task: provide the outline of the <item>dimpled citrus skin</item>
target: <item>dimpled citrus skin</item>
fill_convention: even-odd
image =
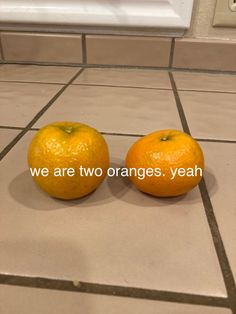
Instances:
[[[29,146],[28,153],[28,163],[30,168],[49,168],[49,175],[45,177],[41,176],[32,176],[39,187],[53,197],[67,200],[80,198],[95,190],[104,179],[109,165],[109,155],[107,143],[101,134],[96,130],[84,124],[73,122],[56,122],[42,128],[37,132]],[[79,170],[80,166],[87,168],[102,168],[103,172],[101,178],[95,175],[91,176],[81,176]],[[75,169],[75,176],[70,176],[67,175],[59,177],[54,176],[54,168],[71,168]]]
[[[129,177],[135,186],[141,191],[155,196],[164,197],[181,195],[189,191],[197,185],[202,178],[199,171],[197,172],[197,176],[177,176],[171,181],[172,175],[170,169],[181,168],[185,169],[198,167],[204,170],[204,158],[203,153],[199,145],[192,137],[187,134],[177,130],[160,130],[147,135],[140,139],[131,146],[126,157],[126,168],[160,168],[163,175],[158,177],[154,176],[149,177],[147,176],[142,180],[138,179],[138,177],[133,175]]]

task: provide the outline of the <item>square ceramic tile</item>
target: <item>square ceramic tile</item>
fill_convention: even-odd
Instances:
[[[236,42],[227,40],[220,41],[216,40],[212,40],[192,39],[185,38],[183,39],[177,39],[175,42],[175,47],[173,61],[173,66],[177,68],[209,69],[212,70],[236,71],[236,64],[233,60],[235,59],[236,49]]]
[[[210,189],[210,195],[216,217],[230,263],[235,278],[236,280],[236,252],[235,248],[236,238],[236,229],[235,225],[236,217],[236,199],[235,195],[236,171],[235,163],[236,157],[236,144],[224,143],[200,143],[204,151],[206,160],[209,170],[209,176],[206,176],[206,184],[209,191]]]
[[[62,87],[62,85],[55,85],[18,83],[12,83],[0,82],[1,105],[0,110],[0,125],[15,126],[26,126],[33,118],[49,101]]]
[[[194,137],[199,138],[221,139],[232,140],[236,140],[236,128],[235,124],[236,118],[236,94],[219,93],[197,92],[183,91],[179,92],[180,97],[187,120],[191,133]]]
[[[115,36],[93,35],[86,35],[87,61],[90,64],[104,64],[123,65],[146,66],[169,67],[169,60],[171,44],[171,38],[166,38],[135,36]]]
[[[43,62],[64,63],[82,63],[82,50],[81,35],[69,35],[65,34],[45,33],[37,33],[15,32],[2,32],[1,37],[5,60],[10,61]]]
[[[185,196],[171,199],[159,199],[148,196],[136,190],[124,177],[108,177],[100,187],[92,194],[80,200],[65,202],[53,199],[39,190],[34,184],[27,168],[26,156],[28,147],[34,132],[30,132],[20,140],[1,162],[0,168],[1,175],[4,179],[0,192],[1,205],[0,236],[0,248],[1,252],[0,271],[2,273],[65,279],[97,283],[208,295],[226,297],[224,284],[198,188]],[[137,139],[133,137],[115,136],[106,136],[111,156],[111,167],[122,167],[128,147]]]
[[[52,66],[48,66],[20,65],[4,64],[0,69],[0,81],[9,81],[32,82],[55,83],[66,83],[78,72],[80,68],[74,67]]]
[[[15,138],[20,131],[21,130],[5,129],[0,129],[0,152]]]
[[[40,119],[35,126],[40,127],[52,121],[59,120],[78,121],[92,126],[101,131],[110,132],[115,132],[141,134],[149,133],[158,129],[165,129],[170,128],[181,129],[181,125],[172,91],[152,90],[114,87],[88,86],[74,86],[69,87],[45,114]]]
[[[130,86],[136,87],[157,88],[171,89],[170,81],[169,79],[168,72],[161,71],[147,70],[142,70],[134,69],[136,70],[120,69],[101,69],[91,68],[85,70],[72,84],[80,84],[103,85]]]
[[[235,92],[236,94],[236,75],[215,74],[186,72],[173,72],[173,73],[177,87],[180,90],[188,90],[209,91],[233,92]]]
[[[197,314],[201,313],[208,314],[229,314],[232,312],[227,309],[214,307],[183,304],[135,299],[130,298],[88,294],[84,293],[75,293],[69,292],[27,288],[12,286],[6,286],[0,285],[0,312],[6,314],[14,314],[18,313],[25,314],[66,314],[64,313],[76,314],[80,313],[85,314],[102,314],[106,313],[113,314],[122,314],[126,313],[131,314],[168,314],[172,313],[177,314]]]

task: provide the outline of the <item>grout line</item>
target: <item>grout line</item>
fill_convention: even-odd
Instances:
[[[117,136],[130,137],[142,137],[145,135],[141,134],[125,133],[111,132],[98,131],[103,135]],[[30,128],[29,131],[36,131],[40,130],[40,128]],[[5,128],[4,126],[2,127],[0,125],[0,128]],[[5,127],[9,129],[12,127]]]
[[[82,83],[74,83],[71,85],[76,86],[102,87],[123,88],[138,89],[151,90],[155,90],[170,91],[173,89],[166,87],[167,88],[161,87],[152,87],[138,86],[120,85],[104,84],[88,83],[84,83],[80,82]],[[41,82],[33,81],[35,82],[27,81],[7,80],[1,80],[0,78],[0,83],[6,83],[25,84],[29,84],[50,85],[65,85],[66,83],[46,82]],[[202,90],[186,89],[178,88],[179,93],[180,92],[190,92],[216,94],[216,93],[221,94],[229,94],[236,95],[236,90],[235,92],[231,91],[222,91],[206,90]]]
[[[223,91],[207,90],[188,89],[178,88],[178,91],[190,92],[203,93],[208,93],[213,94],[211,93],[218,94],[236,94],[236,90],[234,91]]]
[[[62,87],[38,113],[35,116],[28,124],[12,141],[1,151],[0,156],[0,160],[2,160],[5,156],[13,147],[27,132],[35,123],[49,108],[68,87],[84,70],[85,69],[80,69],[72,78],[67,84]]]
[[[82,83],[73,83],[73,85],[95,86],[108,87],[114,87],[131,88],[142,89],[161,90],[171,90],[171,88],[166,87],[155,87],[135,86],[118,85],[104,84],[88,83],[84,83],[80,82]],[[6,83],[25,83],[29,84],[56,85],[63,85],[67,83],[65,82],[52,82],[44,81],[46,82],[38,81],[33,81],[13,80],[1,80],[0,78],[0,84],[1,82]],[[212,89],[206,90],[188,89],[182,88],[178,88],[178,91],[191,92],[203,93],[207,93],[232,94],[236,94],[236,89],[235,91],[211,90]],[[80,68],[82,68],[81,65]],[[88,68],[90,68],[89,65]]]
[[[184,132],[190,134],[190,131],[187,122],[182,105],[177,89],[174,79],[173,75],[170,71],[169,74],[170,80],[174,95],[177,107],[179,114],[180,119],[183,127]]]
[[[100,133],[104,135],[116,136],[131,137],[142,137],[146,135],[144,134],[126,133],[115,132],[111,132],[101,131]],[[232,144],[236,144],[236,140],[230,140],[218,139],[200,138],[194,138],[196,141],[205,142],[221,143]],[[25,129],[25,127],[21,127],[11,126],[0,125],[0,129],[8,129],[17,130],[21,130]],[[36,131],[40,130],[40,128],[32,127],[28,130],[31,131]]]
[[[2,42],[1,35],[0,36],[0,53],[2,57],[2,61],[1,59],[2,63],[3,63],[5,59],[5,55],[4,54]]]
[[[175,45],[175,38],[173,37],[171,42],[171,46],[169,60],[169,68],[172,68],[173,62],[174,53]]]
[[[195,73],[212,74],[223,74],[235,76],[236,75],[236,71],[219,70],[211,70],[203,69],[187,68],[178,68],[172,67],[171,70],[173,72],[184,72]]]
[[[138,86],[120,85],[104,84],[88,83],[84,83],[80,82],[82,83],[74,83],[71,85],[90,86],[106,87],[121,88],[144,89],[149,90],[157,90],[170,91],[173,89],[166,87],[167,88],[161,87],[152,87]],[[67,83],[60,82],[62,83],[54,82],[46,82],[28,81],[8,80],[1,80],[0,78],[0,83],[8,83],[25,84],[29,84],[50,85],[64,85]],[[213,94],[211,93],[217,94],[215,93],[222,94],[236,94],[236,90],[234,91],[224,91],[204,90],[200,90],[188,89],[178,88],[178,91],[203,93],[208,93]]]
[[[104,135],[118,136],[129,137],[142,137],[145,135],[139,134],[125,133],[109,132],[101,132],[103,131],[99,132]]]
[[[117,85],[108,84],[110,85],[103,84],[99,84],[85,83],[75,83],[72,85],[77,86],[75,85],[84,86],[97,87],[95,86],[102,87],[106,87],[111,88],[109,87],[116,88],[120,88],[137,89],[154,90],[158,90],[171,91],[171,88],[152,87],[136,86]]]
[[[178,68],[172,67],[174,68],[166,67],[144,66],[119,65],[103,64],[90,64],[68,63],[59,63],[61,64],[50,62],[51,63],[44,62],[46,63],[39,62],[13,61],[4,61],[3,64],[20,64],[29,65],[48,66],[52,66],[64,67],[66,66],[71,67],[75,67],[96,68],[110,68],[133,69],[154,70],[161,70],[165,71],[182,72],[198,73],[217,74],[226,74],[234,76],[236,75],[236,71],[216,70],[199,69],[183,68]]]
[[[217,255],[224,281],[227,292],[229,303],[231,309],[233,314],[236,314],[236,287],[234,279],[227,256],[218,226],[211,201],[208,192],[205,181],[203,177],[199,184],[199,187],[208,223],[211,233],[215,249]],[[172,86],[174,94],[175,94],[176,102],[179,112],[182,125],[186,133],[190,134],[190,132],[185,115],[178,93],[174,79],[172,73],[169,73]]]
[[[83,63],[67,63],[47,62],[29,61],[24,61],[8,60],[4,60],[3,65],[11,64],[12,65],[30,65],[46,67],[56,67],[54,66],[61,67],[82,67],[83,65]]]
[[[208,192],[204,178],[203,177],[200,183],[199,182],[199,187],[202,199],[206,214],[213,240],[218,259],[221,269],[228,296],[229,304],[233,314],[236,314],[236,286],[231,268],[228,259],[223,242],[219,229],[210,198]]]
[[[67,280],[54,279],[44,278],[27,277],[4,274],[0,274],[0,284],[37,288],[65,291],[94,294],[125,297],[140,299],[166,301],[179,303],[201,305],[228,308],[229,306],[227,298],[192,294],[175,292],[164,291],[129,287],[118,286],[102,284],[82,282],[74,282]]]
[[[106,87],[121,88],[142,89],[151,90],[159,90],[168,91],[172,91],[172,88],[164,87],[152,87],[138,86],[120,85],[104,84],[88,83],[84,83],[80,82],[82,83],[74,83],[71,85],[90,86]],[[205,90],[198,90],[182,89],[178,88],[178,91],[190,92],[205,93],[214,94],[212,93],[225,94],[236,94],[236,89],[235,92],[229,91],[223,91]]]
[[[81,36],[82,47],[82,51],[83,61],[82,61],[85,66],[87,63],[87,49],[86,40],[86,36],[87,35],[83,34]]]
[[[42,33],[50,34],[49,33],[55,34],[66,35],[80,35],[85,34],[89,36],[99,36],[136,37],[157,37],[160,39],[168,39],[171,34],[165,32],[163,33],[157,32],[156,28],[146,29],[138,29],[132,27],[127,30],[127,27],[120,28],[115,26],[113,29],[105,27],[98,26],[95,31],[93,26],[92,28],[88,26],[85,28],[80,26],[76,29],[72,28],[66,28],[58,29],[61,25],[54,24],[49,32],[48,27],[52,27],[52,25],[47,25],[46,23],[46,28],[39,29],[38,27],[31,30],[25,29],[19,29],[18,25],[14,23],[9,25],[9,23],[4,23],[0,23],[1,27],[1,32],[5,32],[10,33],[15,32],[19,33],[26,32],[32,34],[37,33],[41,34]],[[175,29],[172,33],[173,37],[181,38],[183,33],[177,33]],[[8,28],[12,26],[17,26],[17,28]],[[35,26],[41,26],[43,25],[37,24]]]
[[[231,140],[215,139],[207,139],[195,138],[195,140],[203,142],[208,142],[223,143],[230,143],[228,144],[232,143],[236,143],[236,140]]]
[[[46,85],[44,84],[49,85],[62,85],[60,86],[67,84],[64,82],[60,83],[52,82],[42,82],[32,81],[34,82],[30,81],[26,81],[10,80],[1,80],[0,78],[0,83],[10,83],[25,84],[33,84]]]
[[[22,130],[26,127],[22,127],[8,126],[0,126],[0,129],[7,129],[18,130]]]
[[[30,131],[39,131],[41,129],[39,128],[38,128],[34,127],[36,128],[33,127],[28,130]]]
[[[86,66],[87,68],[104,69],[137,69],[145,70],[146,69],[155,70],[159,70],[163,69],[166,70],[169,68],[167,67],[155,67],[137,66],[119,65],[101,64],[87,64]]]

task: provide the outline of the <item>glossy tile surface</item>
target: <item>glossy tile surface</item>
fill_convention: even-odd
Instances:
[[[34,117],[49,101],[62,87],[62,85],[55,85],[18,83],[12,83],[0,82],[1,105],[0,108],[0,125],[11,126],[26,126]]]
[[[226,40],[224,41],[211,40],[191,39],[186,38],[182,39],[176,39],[175,44],[174,56],[173,61],[173,67],[182,68],[202,69],[217,70],[232,71],[236,71],[236,63],[231,61],[235,59],[236,49],[236,42]]]
[[[34,185],[27,169],[26,156],[27,149],[33,134],[29,133],[6,155],[1,164],[1,176],[5,177],[0,194],[2,206],[2,219],[0,223],[1,233],[1,248],[0,272],[33,276],[77,280],[98,283],[200,294],[219,296],[226,295],[223,281],[198,188],[196,188],[186,196],[172,199],[158,199],[150,197],[141,193],[131,186],[127,180],[117,177],[110,177],[90,196],[78,201],[64,202],[52,199],[38,190]],[[136,138],[119,136],[106,136],[111,156],[111,167],[119,167],[123,165],[125,153]]]
[[[178,90],[189,90],[206,91],[228,92],[232,92],[236,93],[236,75],[218,74],[201,73],[185,72],[175,72],[173,73]]]
[[[167,67],[169,64],[169,60],[171,44],[171,38],[146,37],[126,36],[90,35],[86,35],[87,58],[87,62],[91,64],[102,64],[125,65],[157,66],[162,67]]]
[[[38,121],[34,126],[39,127],[51,121],[60,120],[62,116],[64,120],[79,121],[83,123],[91,125],[101,131],[123,133],[146,134],[158,129],[165,129],[170,128],[181,129],[181,125],[172,91],[152,90],[114,87],[88,86],[79,86],[74,85],[69,87],[45,114]]]
[[[183,91],[179,91],[180,98],[184,109],[185,113],[190,129],[191,133],[194,137],[201,138],[217,139],[236,140],[236,128],[235,124],[236,118],[236,112],[235,108],[236,98],[236,94],[220,93],[197,92]]]
[[[20,131],[21,130],[0,129],[0,152],[15,138]]]
[[[57,63],[82,63],[82,50],[81,35],[74,35],[42,33],[8,32],[1,32],[1,38],[4,55],[6,61],[46,62]]]
[[[158,88],[171,89],[169,77],[167,72],[148,70],[141,70],[133,69],[135,70],[119,69],[107,69],[91,68],[85,70],[74,82],[74,84],[83,84],[117,86],[137,87],[154,88]]]
[[[206,182],[208,189],[214,186],[215,193],[210,193],[211,198],[219,227],[233,272],[236,279],[236,252],[235,248],[236,238],[236,228],[235,224],[236,218],[236,199],[235,195],[236,179],[236,144],[224,143],[201,143],[206,157],[206,161],[211,172],[214,173],[214,177],[207,177]]]
[[[31,82],[54,83],[67,83],[80,69],[76,67],[41,66],[16,65],[10,64],[4,64],[0,69],[0,81],[10,81]]]
[[[17,313],[26,314],[63,314],[67,313],[74,314],[80,313],[89,314],[102,314],[106,313],[113,314],[122,314],[126,313],[133,314],[168,314],[172,313],[177,314],[197,314],[201,313],[208,314],[231,314],[230,310],[227,309],[185,304],[172,303],[157,301],[151,301],[120,297],[97,295],[82,293],[74,293],[59,291],[36,289],[25,288],[13,286],[6,286],[0,285],[0,311],[5,314],[13,314]]]

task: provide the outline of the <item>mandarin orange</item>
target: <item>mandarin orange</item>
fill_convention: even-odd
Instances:
[[[195,187],[201,179],[204,168],[204,157],[200,145],[189,135],[181,131],[168,129],[154,132],[141,138],[130,147],[126,157],[126,166],[129,170],[133,169],[145,169],[146,173],[143,179],[140,179],[135,172],[129,171],[131,174],[129,178],[137,188],[143,192],[156,196],[162,197],[177,196],[186,193]]]
[[[67,200],[80,198],[94,191],[101,183],[105,177],[109,164],[109,155],[107,143],[101,134],[93,128],[83,124],[74,122],[55,122],[44,127],[37,132],[30,145],[28,151],[28,163],[31,169],[48,169],[48,175],[44,176],[41,172],[33,176],[33,178],[39,187],[53,197]],[[80,169],[89,169],[93,170],[100,169],[97,176],[94,172],[88,175]]]

